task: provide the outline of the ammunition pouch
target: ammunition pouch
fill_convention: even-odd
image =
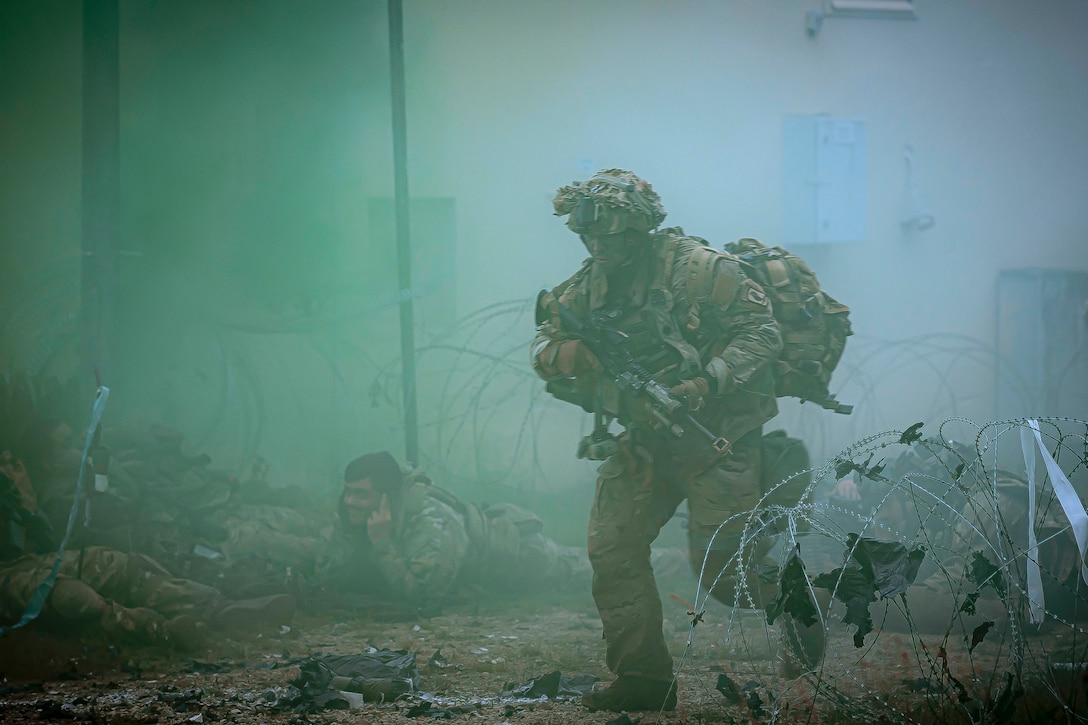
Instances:
[[[762,436],[763,457],[762,476],[762,485],[764,493],[769,492],[765,504],[778,506],[793,507],[807,502],[805,496],[812,479],[810,458],[807,449],[802,440],[789,436],[784,430],[776,430]],[[808,525],[800,521],[798,530],[808,530]]]

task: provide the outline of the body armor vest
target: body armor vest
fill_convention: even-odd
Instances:
[[[674,283],[674,269],[679,251],[681,264],[691,268],[691,248],[702,248],[701,240],[674,235],[667,230],[661,237],[661,245],[652,256],[653,262],[642,304],[609,303],[591,312],[593,319],[628,335],[625,345],[632,356],[664,384],[674,384],[681,379],[698,375],[703,369],[703,356],[697,347],[706,337],[707,330],[700,330],[698,299],[686,301]],[[720,253],[705,255],[711,260],[710,269]],[[685,269],[688,276],[695,272]]]
[[[656,374],[670,367],[676,367],[681,361],[681,356],[670,345],[665,345],[658,334],[654,319],[655,315],[649,304],[639,307],[625,307],[615,304],[611,304],[594,312],[591,319],[597,324],[623,332],[626,336],[622,346],[637,362],[650,372]]]

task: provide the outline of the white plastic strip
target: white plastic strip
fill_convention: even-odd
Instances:
[[[1088,512],[1066,476],[1043,443],[1037,420],[1029,420],[1029,424],[1033,430],[1036,441],[1041,452],[1055,493],[1070,524],[1078,547],[1081,576],[1088,585],[1088,566],[1085,566],[1085,557],[1088,552]]]
[[[1038,546],[1034,523],[1036,514],[1035,455],[1036,442],[1032,434],[1027,428],[1020,427],[1021,444],[1024,458],[1027,481],[1028,514],[1027,521],[1028,537],[1027,566],[1027,584],[1030,620],[1035,625],[1041,624],[1045,618],[1045,605],[1038,554]]]

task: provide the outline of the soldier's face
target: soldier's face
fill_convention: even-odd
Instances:
[[[382,493],[376,489],[370,476],[365,478],[344,483],[343,504],[348,507],[353,519],[358,515],[364,519],[380,507]]]
[[[595,264],[606,270],[611,270],[626,264],[633,257],[633,246],[623,231],[615,234],[582,235],[582,241],[592,256]]]

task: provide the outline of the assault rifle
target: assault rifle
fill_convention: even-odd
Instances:
[[[556,302],[562,329],[578,338],[599,360],[605,373],[621,391],[626,392],[631,398],[644,404],[646,410],[672,437],[679,438],[690,430],[705,438],[717,456],[726,453],[731,445],[727,440],[713,433],[691,414],[683,402],[673,395],[646,370],[622,345],[627,338],[625,333],[593,320],[583,320],[562,302]]]

